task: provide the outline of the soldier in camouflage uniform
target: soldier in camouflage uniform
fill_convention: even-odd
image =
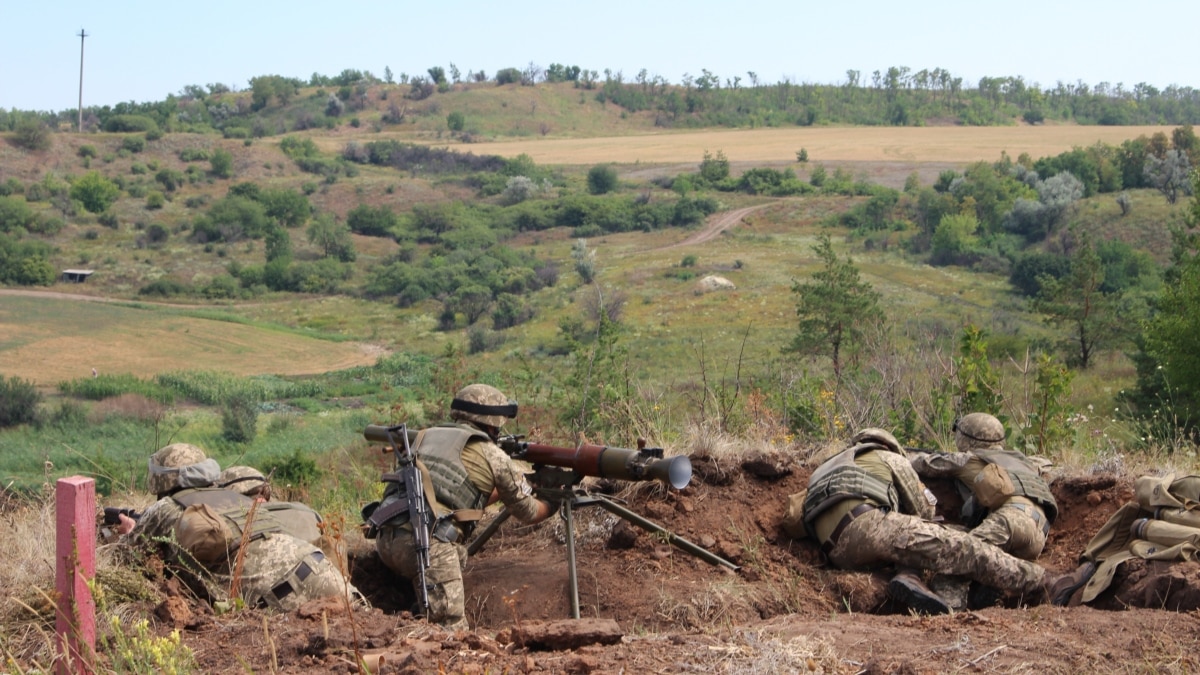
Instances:
[[[804,502],[804,526],[832,564],[842,569],[867,569],[890,564],[905,568],[889,583],[889,594],[920,613],[943,613],[950,610],[945,601],[927,587],[912,570],[928,570],[938,574],[962,576],[1005,591],[1024,595],[1038,602],[1045,600],[1065,605],[1071,593],[1087,581],[1072,575],[1050,575],[1039,565],[1011,556],[978,538],[931,522],[936,501],[920,482],[905,456],[905,451],[890,433],[879,429],[864,429],[853,437],[851,446],[818,467],[812,474]]]
[[[437,519],[430,533],[429,566],[426,570],[426,588],[429,602],[428,619],[452,630],[470,629],[465,617],[465,595],[462,572],[467,556],[463,543],[487,505],[500,500],[511,514],[524,523],[536,523],[552,515],[557,508],[548,501],[536,498],[522,472],[495,443],[506,420],[516,416],[518,406],[494,387],[473,383],[458,392],[450,405],[452,422],[420,431],[412,448],[427,487],[426,498],[435,497],[430,505]],[[384,496],[367,519],[372,529],[377,529],[376,547],[382,561],[397,574],[411,579],[420,598],[418,556],[408,515],[404,483],[394,474],[386,474]]]
[[[306,601],[326,596],[343,596],[358,604],[363,604],[362,596],[318,548],[286,533],[268,510],[257,510],[255,500],[236,492],[212,486],[220,479],[220,469],[215,460],[208,459],[199,447],[177,442],[161,449],[149,459],[149,487],[160,497],[135,521],[123,515],[119,529],[124,543],[158,548],[166,561],[174,566],[184,577],[195,581],[213,602],[228,601],[236,579],[240,596],[248,607],[266,607],[286,611],[294,610]],[[190,509],[216,515],[239,535],[245,529],[251,530],[244,545],[240,536],[235,549],[215,558],[198,559],[195,552],[179,544],[180,527]]]
[[[339,569],[348,570],[348,553],[343,542],[324,525],[321,515],[309,506],[299,502],[280,502],[271,500],[271,485],[261,471],[249,466],[235,465],[223,470],[217,485],[260,501],[260,508],[268,510],[281,526],[286,533],[318,547],[333,560],[341,560]]]
[[[1033,464],[1022,453],[1004,448],[1005,429],[997,418],[987,413],[971,413],[958,420],[954,427],[957,453],[910,453],[909,458],[914,470],[921,478],[955,478],[969,493],[963,511],[963,522],[972,525],[971,534],[1019,558],[1035,560],[1044,548],[1050,528],[1057,515],[1057,505],[1048,485]],[[1002,482],[1005,487],[997,489],[997,482]]]

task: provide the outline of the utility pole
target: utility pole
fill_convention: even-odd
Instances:
[[[80,73],[79,92],[78,115],[78,126],[77,131],[82,134],[82,103],[83,81],[84,49],[84,40],[87,36],[86,32],[82,29],[78,35],[81,39],[81,52]]]

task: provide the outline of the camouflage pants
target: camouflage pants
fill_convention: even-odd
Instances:
[[[972,535],[928,522],[913,516],[875,510],[856,519],[846,527],[828,557],[833,564],[842,569],[865,569],[885,564],[932,571],[938,574],[967,577],[987,586],[1014,593],[1030,593],[1039,590],[1045,571],[1040,566],[1014,557]]]
[[[989,513],[986,519],[969,533],[1012,555],[1027,560],[1035,560],[1040,554],[1048,540],[1042,524],[1046,521],[1035,519],[1035,513],[1045,518],[1037,508],[1031,505],[1023,507],[1007,503]]]
[[[305,602],[322,597],[344,597],[356,605],[366,604],[361,594],[322,551],[311,545],[289,536],[277,534],[250,544],[244,558],[240,579],[241,593],[248,606],[265,606],[282,611],[293,611]]]
[[[468,630],[469,626],[465,618],[465,591],[462,575],[467,557],[466,548],[459,544],[450,544],[431,537],[429,565],[426,570],[426,587],[429,601],[428,620],[452,630]],[[385,527],[379,531],[376,541],[376,547],[382,561],[396,573],[411,580],[416,596],[420,598],[418,557],[414,548],[412,530],[407,527]]]

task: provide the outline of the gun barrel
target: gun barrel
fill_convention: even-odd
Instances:
[[[369,425],[364,428],[363,436],[369,441],[386,444],[388,444],[390,449],[390,444],[397,433],[401,430],[402,426],[390,427],[379,425]],[[415,443],[417,434],[415,430],[407,429],[407,435],[409,443]]]
[[[524,451],[521,458],[533,464],[543,464],[571,468],[583,475],[634,481],[660,480],[677,489],[682,489],[690,483],[692,468],[690,460],[685,456],[649,459],[643,451],[590,444],[581,444],[576,448],[567,448],[534,443],[523,444]]]

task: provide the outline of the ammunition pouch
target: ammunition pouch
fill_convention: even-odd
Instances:
[[[432,528],[431,534],[434,538],[447,543],[455,543],[461,538],[461,533],[459,529],[455,524],[454,519],[450,516],[445,516],[436,520]]]

